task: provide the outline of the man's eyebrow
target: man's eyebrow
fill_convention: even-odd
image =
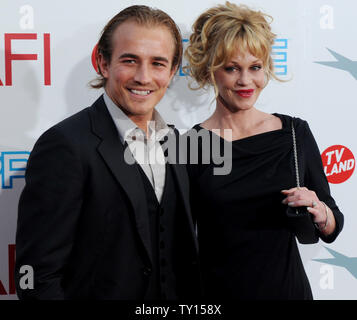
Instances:
[[[119,58],[119,59],[124,58],[131,58],[138,59],[139,57],[137,55],[129,53],[126,53],[122,54]]]
[[[167,58],[158,56],[157,57],[153,57],[153,60],[157,61],[161,61],[169,63],[169,60]]]
[[[129,53],[126,53],[122,54],[119,58],[119,59],[126,58],[139,59],[139,56],[138,56],[134,54]],[[162,61],[168,63],[169,63],[169,60],[165,57],[157,56],[152,57],[153,60],[158,61]]]

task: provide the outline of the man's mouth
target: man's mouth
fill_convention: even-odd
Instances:
[[[149,90],[143,90],[133,89],[129,89],[130,92],[134,94],[142,96],[146,96],[150,94],[153,91]]]

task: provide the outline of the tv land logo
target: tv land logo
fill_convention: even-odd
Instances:
[[[26,166],[30,153],[26,151],[5,151],[0,153],[0,189],[13,189],[13,183],[14,179],[24,178],[25,174]]]
[[[276,58],[273,58],[274,66],[276,75],[287,75],[288,70],[287,61],[288,56],[287,52],[288,46],[288,39],[276,39],[274,44],[272,54]],[[92,51],[91,56],[91,62],[94,69],[98,74],[98,70],[99,71],[96,60],[97,46],[96,44]],[[179,76],[188,76],[183,70],[183,66],[181,65],[178,72]],[[182,40],[184,49],[188,45],[189,39],[185,38]]]
[[[352,175],[354,171],[355,167],[355,159],[353,153],[347,147],[340,145],[335,145],[326,149],[321,155],[325,174],[329,182],[333,184],[339,184],[344,182],[348,180]]]

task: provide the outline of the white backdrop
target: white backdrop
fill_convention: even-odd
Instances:
[[[12,276],[18,198],[24,185],[23,175],[29,153],[40,134],[55,123],[91,104],[102,92],[88,87],[88,83],[96,74],[91,63],[91,54],[103,27],[110,18],[125,7],[135,4],[144,4],[160,8],[170,14],[180,27],[186,44],[194,20],[204,10],[223,1],[193,0],[168,1],[160,0],[132,1],[124,0],[88,1],[2,0],[0,6],[0,299],[17,299]],[[260,97],[257,107],[264,111],[283,113],[300,117],[308,121],[320,148],[321,153],[329,148],[322,156],[333,195],[345,217],[345,227],[337,240],[330,245],[320,242],[314,245],[299,246],[306,271],[309,277],[315,299],[357,299],[357,246],[355,234],[357,223],[354,200],[357,185],[353,153],[357,152],[356,125],[357,45],[354,34],[357,27],[357,2],[346,0],[301,0],[297,1],[275,0],[247,0],[243,3],[274,16],[273,29],[278,36],[274,49],[276,72],[284,79],[291,79],[286,83],[271,82]],[[187,86],[188,80],[180,71],[158,108],[165,119],[180,129],[187,129],[207,118],[213,111],[212,92],[191,92]]]

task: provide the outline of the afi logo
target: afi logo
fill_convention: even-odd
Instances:
[[[30,154],[30,152],[24,151],[10,151],[8,152],[0,152],[0,173],[1,179],[0,188],[9,189],[13,188],[13,179],[18,178],[24,178],[26,167],[27,162]]]
[[[3,295],[7,295],[7,294],[11,295],[16,293],[14,278],[15,260],[15,245],[13,244],[9,244],[8,247],[8,290],[7,292],[1,280],[0,278],[0,296]]]
[[[343,183],[350,178],[354,171],[355,165],[355,159],[351,151],[347,147],[340,145],[335,145],[326,149],[322,154],[322,160],[324,168],[325,173],[329,182],[335,184]]]
[[[38,60],[38,54],[16,54],[12,52],[12,41],[29,41],[37,40],[38,35],[35,33],[5,33],[4,38],[5,46],[5,86],[12,86],[12,62],[22,60]],[[51,67],[50,44],[50,33],[44,33],[42,38],[43,44],[43,57],[44,79],[44,85],[48,86],[51,85]],[[0,78],[0,86],[3,86],[4,84]]]

